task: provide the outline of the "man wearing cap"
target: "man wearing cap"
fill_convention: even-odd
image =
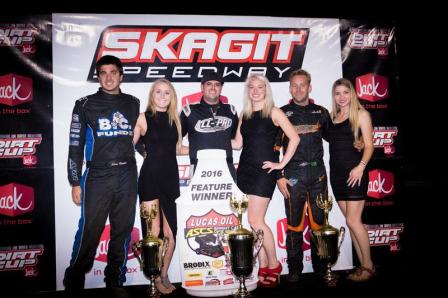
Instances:
[[[222,76],[216,72],[206,72],[201,80],[201,90],[203,95],[199,103],[185,105],[180,116],[183,136],[188,134],[190,162],[194,170],[197,164],[197,151],[204,149],[221,149],[226,151],[227,163],[232,177],[235,178],[235,170],[233,163],[231,140],[235,135],[238,123],[238,118],[236,110],[233,105],[223,103],[219,100],[224,82]]]

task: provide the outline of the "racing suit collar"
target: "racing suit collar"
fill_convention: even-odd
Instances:
[[[112,94],[105,92],[100,86],[97,93],[97,94],[107,99],[115,99],[119,98],[122,94],[122,92],[120,88],[118,94]]]
[[[201,99],[201,104],[211,107],[221,106],[221,102],[219,99],[217,103],[213,105],[206,102],[202,96]]]

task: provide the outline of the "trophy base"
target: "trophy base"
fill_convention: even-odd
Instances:
[[[238,277],[239,282],[239,286],[238,290],[234,295],[233,293],[233,297],[238,298],[244,298],[253,297],[247,289],[245,285],[245,277]]]
[[[243,298],[254,297],[250,294],[251,293],[247,291],[243,292],[238,291],[238,293],[237,291],[234,295],[233,293],[233,297],[238,298]]]
[[[327,269],[325,274],[324,274],[323,278],[327,286],[333,287],[337,285],[337,283],[339,276],[333,272],[332,273],[331,269]]]
[[[152,275],[150,278],[150,284],[148,290],[146,291],[148,296],[152,298],[158,298],[162,295],[161,294],[157,289],[155,285],[155,280],[156,276]]]

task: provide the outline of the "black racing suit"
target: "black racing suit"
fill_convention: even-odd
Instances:
[[[299,106],[292,101],[281,108],[284,112],[300,137],[300,142],[294,155],[283,171],[278,173],[278,179],[283,175],[293,184],[287,187],[290,193],[290,199],[285,199],[285,208],[288,224],[287,238],[286,240],[289,272],[301,273],[303,269],[303,255],[302,246],[303,240],[304,220],[307,212],[311,229],[316,230],[323,224],[323,210],[319,209],[316,204],[316,197],[320,194],[327,194],[327,178],[325,166],[323,160],[323,146],[322,142],[323,134],[326,131],[331,120],[328,112],[324,107],[310,103],[306,106]],[[316,250],[312,240],[311,245],[312,262],[314,271],[319,272],[324,269],[316,254]],[[288,145],[288,140],[283,133],[278,140],[285,152]]]
[[[111,228],[107,256],[107,265],[104,271],[106,286],[121,286],[125,280],[126,266],[130,236],[134,223],[137,194],[137,172],[133,142],[133,132],[139,113],[139,100],[133,96],[122,93],[114,95],[103,92],[101,88],[98,92],[76,101],[72,116],[70,131],[70,140],[68,162],[68,178],[71,186],[81,186],[82,192],[81,216],[73,247],[70,265],[66,270],[63,284],[68,288],[78,289],[84,287],[85,273],[90,270],[93,264],[98,244],[108,216]],[[82,168],[84,157],[86,161],[86,170],[81,178]]]
[[[182,135],[185,136],[188,132],[189,149],[190,163],[195,168],[197,164],[197,151],[204,149],[222,149],[226,151],[226,157],[229,170],[235,180],[235,169],[233,163],[231,140],[235,137],[238,124],[238,118],[235,107],[232,105],[219,102],[215,105],[209,105],[202,98],[199,104],[186,105],[183,109],[180,116],[182,129]]]

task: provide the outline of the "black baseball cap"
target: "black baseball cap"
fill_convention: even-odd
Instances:
[[[216,72],[207,72],[205,73],[204,73],[202,78],[201,80],[201,84],[203,84],[208,81],[218,81],[222,84],[224,84],[224,82],[222,76]]]

